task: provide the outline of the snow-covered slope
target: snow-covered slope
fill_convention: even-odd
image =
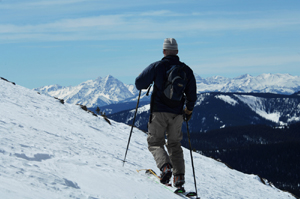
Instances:
[[[78,106],[70,104],[63,104],[51,97],[40,95],[29,89],[0,80],[0,183],[0,198],[21,199],[51,199],[66,198],[89,199],[106,199],[159,198],[180,198],[162,186],[153,182],[140,173],[136,173],[136,169],[153,168],[158,172],[153,159],[147,148],[146,139],[146,134],[134,128],[127,157],[127,162],[123,168],[122,163],[130,130],[130,126],[112,121],[110,126],[102,117],[96,117],[89,113],[85,112]],[[263,184],[259,177],[242,173],[228,168],[224,164],[198,154],[194,154],[194,161],[196,172],[198,192],[202,199],[251,198],[277,199],[294,198],[291,194],[279,190],[272,186]],[[186,148],[184,152],[186,163],[186,190],[194,189],[189,152]]]
[[[78,85],[73,87],[71,86],[67,87],[63,87],[58,85],[45,86],[40,88],[34,89],[34,90],[44,94],[59,98],[60,99],[64,99],[67,103],[87,105],[85,106],[89,107],[98,106],[102,106],[118,102],[136,95],[138,91],[136,89],[134,85],[128,85],[124,84],[112,76],[110,74],[104,78],[100,77],[94,80],[89,80]]]

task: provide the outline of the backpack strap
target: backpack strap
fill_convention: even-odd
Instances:
[[[157,89],[158,91],[157,85],[156,87],[155,83],[153,83],[153,90],[150,101],[150,110],[149,123],[153,122],[152,121],[152,116],[154,105],[154,100],[157,94]],[[168,67],[165,65],[168,65],[169,67],[170,64],[168,60],[163,60],[161,63],[165,66],[164,67]],[[167,77],[165,77],[164,82],[167,80]],[[149,93],[150,88],[148,91]],[[167,68],[166,69],[167,72]]]
[[[153,87],[153,91],[151,96],[150,105],[150,110],[149,123],[153,122],[152,121],[152,116],[154,104],[154,100],[156,96],[157,90],[157,88],[155,84],[153,84],[154,86]]]

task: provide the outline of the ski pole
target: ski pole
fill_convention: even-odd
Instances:
[[[124,168],[125,161],[127,154],[127,153],[129,146],[130,141],[133,129],[136,116],[139,102],[141,94],[141,90],[140,90],[137,102],[135,114],[134,116],[132,125],[129,137],[127,146],[124,159],[123,162],[123,166]]]
[[[200,199],[200,197],[198,197],[197,188],[196,181],[195,172],[193,160],[192,151],[192,147],[190,139],[190,135],[189,130],[187,118],[185,113],[184,115],[184,118],[186,122],[187,130],[188,139],[189,143],[190,151],[191,161],[192,165],[193,173],[195,188],[196,195],[196,199]]]

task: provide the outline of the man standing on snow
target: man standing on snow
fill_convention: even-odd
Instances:
[[[161,60],[151,64],[136,78],[135,85],[138,90],[147,89],[154,81],[153,92],[151,97],[150,112],[150,118],[148,124],[148,135],[147,139],[149,151],[152,153],[156,162],[157,166],[161,171],[161,183],[168,184],[173,172],[174,178],[174,187],[181,187],[185,182],[184,178],[185,168],[183,153],[180,142],[183,136],[181,129],[184,120],[183,113],[186,117],[187,121],[191,118],[193,109],[197,98],[196,91],[196,81],[192,69],[183,63],[179,61],[178,52],[178,46],[176,40],[173,38],[168,38],[164,40],[163,47],[163,52],[164,56]],[[172,105],[164,100],[165,81],[167,81],[168,71],[175,65],[181,65],[185,74],[185,78],[186,84],[182,95],[186,95],[176,105]],[[167,143],[165,143],[165,135],[167,139]],[[167,148],[168,154],[165,149],[164,144]],[[187,107],[183,110],[184,105]]]

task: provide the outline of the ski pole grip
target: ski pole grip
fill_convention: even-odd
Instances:
[[[149,96],[150,89],[152,85],[153,84],[151,84],[148,89],[148,90],[146,94],[146,96]]]

